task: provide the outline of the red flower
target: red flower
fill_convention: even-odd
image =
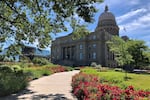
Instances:
[[[98,76],[94,75],[90,75],[82,73],[80,73],[73,76],[72,81],[73,92],[76,97],[80,100],[102,100],[100,99],[107,100],[121,100],[121,98],[124,98],[126,100],[140,100],[140,98],[144,97],[148,97],[150,94],[150,92],[147,92],[142,90],[138,91],[134,90],[134,87],[133,86],[129,86],[128,88],[124,90],[116,86],[107,85],[105,84],[101,84],[99,79]]]

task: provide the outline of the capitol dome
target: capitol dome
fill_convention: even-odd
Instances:
[[[108,10],[108,6],[105,6],[105,10],[104,11],[100,16],[98,20],[99,20],[98,23],[97,28],[96,26],[96,30],[104,30],[111,34],[116,35],[120,34],[119,33],[119,28],[116,22],[115,16],[110,12]]]
[[[98,23],[98,27],[103,26],[109,26],[116,25],[116,22],[115,17],[112,13],[108,11],[108,6],[105,6],[105,11],[100,15]]]
[[[115,16],[110,12],[104,12],[104,14],[103,12],[99,18],[99,21],[108,20],[115,20]]]
[[[107,7],[106,5],[105,10],[101,15],[100,14],[99,21],[108,20],[115,20],[115,16],[110,12],[108,12],[108,5]]]

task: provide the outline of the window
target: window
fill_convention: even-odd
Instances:
[[[81,43],[79,47],[81,49],[83,49],[83,45]]]
[[[83,58],[83,53],[80,53],[80,60],[84,59]]]
[[[96,44],[93,44],[93,48],[96,48]]]
[[[93,59],[96,59],[96,52],[93,52]]]
[[[96,35],[93,35],[93,39],[95,40],[96,39]]]

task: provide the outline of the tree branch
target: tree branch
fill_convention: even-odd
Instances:
[[[2,19],[12,24],[17,23],[17,22],[9,20],[6,18],[0,15],[0,19]]]
[[[18,12],[14,6],[9,4],[8,2],[4,0],[4,3],[12,10],[16,13],[19,15],[17,16],[22,16],[22,19],[26,21],[27,20],[23,17],[25,16],[23,16]]]
[[[7,1],[4,0],[5,4],[12,10],[19,15],[19,12],[13,7],[15,6],[10,5]]]
[[[41,14],[41,10],[39,5],[38,0],[35,0],[37,5],[37,7]]]

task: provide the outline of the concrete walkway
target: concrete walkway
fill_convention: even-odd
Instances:
[[[72,96],[71,91],[72,90],[71,85],[72,76],[80,72],[78,71],[71,71],[69,72],[64,72],[58,73],[48,76],[46,76],[36,80],[30,82],[30,84],[28,88],[20,93],[9,96],[8,97],[0,98],[0,100],[78,100]]]

